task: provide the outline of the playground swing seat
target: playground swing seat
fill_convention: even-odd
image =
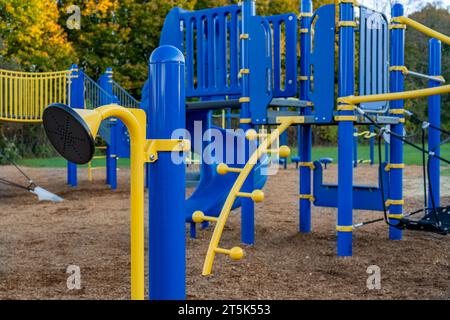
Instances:
[[[28,182],[27,186],[14,182],[13,182],[3,178],[0,178],[0,184],[27,191],[37,196],[39,201],[49,201],[57,203],[63,201],[63,198],[62,198],[35,184],[35,183],[12,159],[0,151],[0,156],[13,165],[17,170]]]

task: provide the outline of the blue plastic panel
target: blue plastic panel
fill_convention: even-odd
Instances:
[[[237,5],[189,12],[178,8],[173,9],[167,17],[161,36],[160,45],[174,45],[184,53],[186,60],[186,97],[195,97],[240,95],[239,71],[240,67],[239,50],[240,22],[241,8]]]
[[[297,94],[297,67],[298,55],[297,47],[298,43],[297,38],[297,18],[295,14],[285,14],[272,16],[266,18],[270,24],[272,35],[272,39],[273,47],[272,51],[273,55],[273,94],[274,98],[280,98],[295,97]]]
[[[313,178],[313,193],[315,200],[313,205],[320,207],[329,207],[336,208],[338,200],[338,186],[330,184],[323,184],[323,169],[322,164],[317,160],[314,164],[315,168]],[[353,209],[360,210],[364,210],[383,211],[383,206],[380,185],[380,178],[377,186],[353,186]],[[385,169],[386,165],[384,164],[382,169],[383,175],[383,182],[385,197],[386,201],[389,197],[389,174]]]
[[[311,75],[315,78],[312,82],[312,86],[309,90],[309,96],[314,105],[314,114],[316,123],[331,123],[333,119],[333,113],[335,101],[335,5],[326,5],[317,10],[312,19],[312,28],[314,28],[313,39],[313,49],[309,56]]]
[[[267,108],[273,98],[272,79],[273,70],[272,67],[272,46],[270,26],[267,20],[259,16],[254,16],[249,19],[249,33],[250,37],[249,44],[250,59],[249,57],[250,81],[249,91],[250,93],[250,111],[253,123],[258,124],[263,124],[267,123]]]
[[[389,89],[388,78],[389,80],[388,67],[389,63],[388,50],[389,43],[388,42],[389,26],[388,21],[385,15],[367,8],[362,7],[360,17],[360,68],[359,95],[367,95],[388,93]],[[361,108],[368,111],[377,112],[386,110],[388,106],[388,102],[383,102],[367,103],[361,104]]]

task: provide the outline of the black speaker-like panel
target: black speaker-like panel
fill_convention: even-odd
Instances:
[[[83,119],[74,109],[62,104],[52,104],[45,109],[43,115],[43,123],[46,134],[51,143],[59,154],[70,162],[81,165],[86,164],[92,160],[95,150],[95,140],[89,128]]]

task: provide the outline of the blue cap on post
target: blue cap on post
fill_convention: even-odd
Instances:
[[[158,47],[152,54],[150,58],[150,64],[169,63],[185,63],[185,59],[184,56],[181,51],[177,48],[173,46],[167,45],[163,45],[165,46]]]

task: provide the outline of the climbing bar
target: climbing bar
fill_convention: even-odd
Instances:
[[[266,133],[259,133],[255,130],[253,129],[248,129],[246,133],[246,138],[251,141],[256,140],[258,138],[266,138],[270,136],[270,134]]]
[[[403,24],[411,27],[429,36],[429,37],[437,39],[447,44],[448,45],[450,45],[450,37],[447,36],[428,27],[412,19],[403,16],[401,17],[396,17],[390,20],[393,21],[391,22]]]
[[[241,192],[236,193],[236,197],[250,198],[251,199],[255,202],[258,203],[264,201],[264,193],[260,190],[255,190],[251,193],[247,193]]]
[[[192,216],[192,221],[196,223],[201,223],[205,221],[210,222],[217,222],[218,219],[214,217],[205,216],[205,215],[203,212],[199,211],[195,211]]]
[[[379,94],[363,96],[351,96],[338,98],[338,103],[357,104],[372,102],[386,101],[390,101],[408,99],[413,99],[431,96],[445,94],[450,92],[450,85],[424,89],[409,91],[394,93],[383,94]]]
[[[237,178],[225,202],[217,221],[208,249],[204,263],[202,274],[205,276],[211,274],[212,269],[215,257],[215,255],[219,249],[219,243],[227,221],[237,197],[243,194],[240,191],[261,155],[263,150],[267,150],[279,137],[282,133],[288,129],[291,125],[296,124],[298,120],[297,117],[280,117],[276,119],[282,123],[268,136],[268,138],[261,142],[256,151],[255,150]],[[260,192],[259,197],[264,198],[264,194],[262,191],[258,190]],[[248,193],[244,195],[248,198]],[[252,193],[253,195],[256,190]]]
[[[278,155],[282,158],[286,158],[290,156],[291,152],[290,148],[287,146],[282,146],[278,149],[270,149],[266,150],[266,153],[273,154],[280,154]]]
[[[243,250],[239,247],[235,247],[230,250],[221,248],[217,248],[213,251],[215,251],[215,253],[224,254],[230,256],[231,259],[237,261],[242,259],[244,255],[244,254]]]
[[[218,174],[223,175],[224,175],[230,172],[234,173],[238,173],[242,172],[242,168],[236,168],[230,167],[224,163],[222,163],[218,165],[216,170]]]

